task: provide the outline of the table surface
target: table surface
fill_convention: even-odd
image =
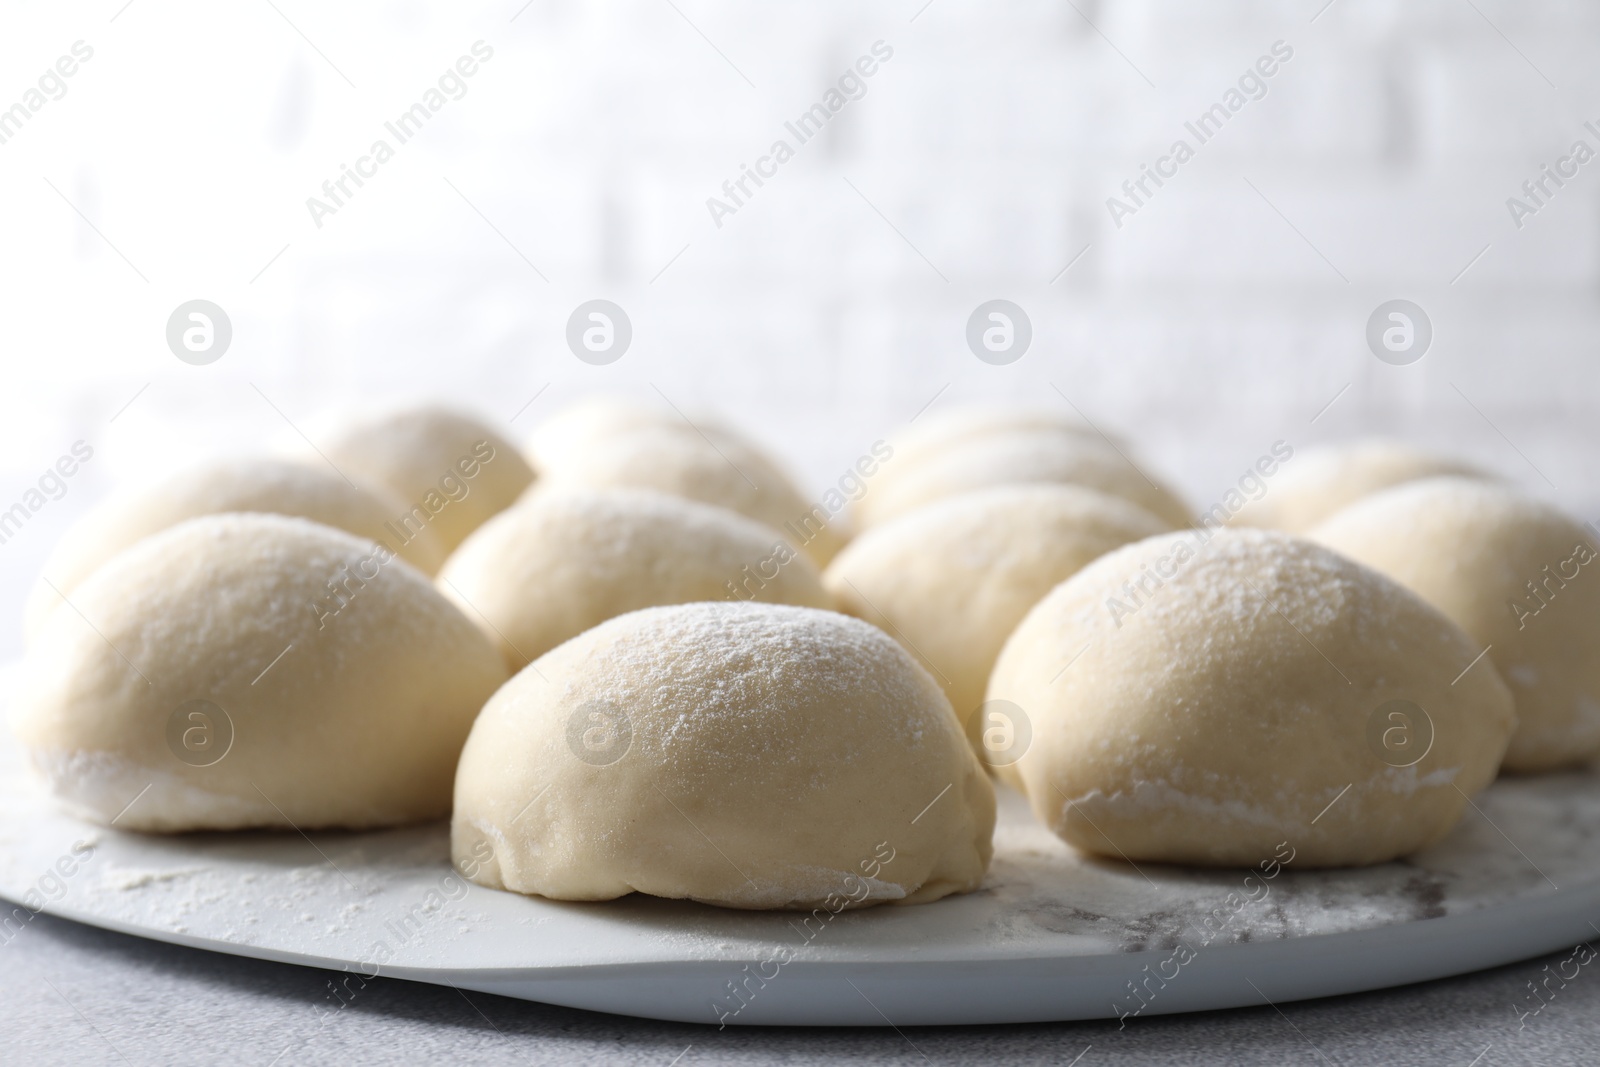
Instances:
[[[40,915],[0,943],[0,1062],[32,1065],[80,1063],[289,1065],[406,1063],[696,1065],[869,1062],[876,1064],[1274,1064],[1570,1065],[1594,1063],[1600,1038],[1600,982],[1569,951],[1459,978],[1364,994],[1274,1007],[1131,1020],[1121,1031],[1115,1022],[903,1029],[726,1028],[630,1019],[381,978],[334,994],[334,972],[231,957],[137,939]],[[1543,1007],[1534,1014],[1529,982],[1544,982]]]

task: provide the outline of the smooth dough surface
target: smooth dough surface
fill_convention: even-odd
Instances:
[[[650,489],[729,509],[770,526],[823,567],[848,538],[848,516],[842,512],[830,515],[822,505],[807,502],[782,470],[760,450],[734,436],[714,433],[710,440],[691,430],[655,425],[594,441],[590,446],[540,455],[541,477],[529,495],[548,489],[585,488],[627,488]]]
[[[1511,771],[1544,771],[1581,763],[1600,753],[1600,561],[1594,532],[1558,510],[1496,484],[1473,479],[1438,478],[1403,485],[1366,498],[1315,528],[1308,536],[1403,583],[1452,619],[1484,649],[1513,693],[1519,721],[1503,763]]]
[[[896,461],[893,471],[885,470],[893,477],[931,457],[952,448],[958,448],[986,438],[1033,432],[1055,433],[1071,438],[1092,440],[1103,443],[1099,435],[1085,424],[1055,411],[997,404],[969,404],[931,411],[921,415],[893,440]]]
[[[825,608],[834,607],[814,564],[768,527],[728,510],[648,490],[555,490],[535,494],[487,522],[464,541],[438,576],[439,589],[481,625],[515,671],[572,637],[612,617],[645,607],[711,600],[751,600]]]
[[[525,454],[536,470],[563,467],[578,453],[641,430],[680,430],[695,433],[683,416],[669,409],[618,396],[601,395],[589,397],[565,407],[539,424],[526,441]],[[695,424],[709,430],[706,420],[696,419]]]
[[[289,461],[266,458],[241,458],[209,462],[170,474],[157,481],[118,492],[80,519],[58,543],[31,593],[25,611],[25,628],[30,644],[61,600],[56,590],[70,597],[74,588],[96,568],[138,540],[194,517],[231,512],[271,513],[302,517],[349,532],[361,538],[384,542],[424,573],[433,574],[443,561],[442,547],[430,531],[407,542],[383,525],[400,514],[400,504],[381,490],[357,488],[331,471]]]
[[[867,623],[831,612],[782,605],[699,603],[646,609],[610,620],[557,648],[514,677],[485,707],[464,750],[457,779],[452,847],[457,866],[484,885],[565,900],[605,900],[636,892],[742,908],[807,908],[920,903],[977,888],[989,861],[995,813],[994,791],[935,681],[890,638]]]
[[[843,610],[878,625],[906,646],[940,681],[982,759],[980,708],[991,670],[1003,644],[1030,608],[1055,586],[1098,557],[1122,545],[1167,531],[1167,525],[1137,505],[1107,494],[1067,485],[1024,485],[981,490],[942,500],[866,531],[834,558],[823,579]]]
[[[125,830],[163,832],[253,828],[367,828],[441,817],[449,812],[454,764],[476,714],[507,674],[497,652],[425,576],[381,546],[303,519],[257,514],[227,514],[192,519],[140,541],[93,573],[76,591],[73,610],[55,611],[26,661],[12,709],[12,728],[56,796],[75,814]]]
[[[902,458],[897,452],[894,462],[885,465],[883,475],[895,471],[890,478],[877,477],[856,505],[856,517],[864,528],[890,520],[925,505],[959,493],[1005,485],[1044,483],[1078,485],[1132,501],[1173,527],[1187,525],[1194,520],[1189,508],[1172,490],[1147,476],[1104,440],[1047,429],[1021,429],[1014,432],[987,434],[962,444],[937,451],[921,461],[895,468]]]
[[[1166,534],[1113,551],[1059,586],[1030,612],[1007,643],[992,674],[988,697],[1013,701],[1031,728],[1031,743],[1014,768],[1036,814],[1071,845],[1104,856],[1175,863],[1251,866],[1273,860],[1282,842],[1295,850],[1297,867],[1365,865],[1406,855],[1446,835],[1473,794],[1493,779],[1513,726],[1512,696],[1496,672],[1481,663],[1462,674],[1481,649],[1445,616],[1400,585],[1323,547],[1276,532],[1221,530],[1203,542],[1197,531]]]
[[[535,479],[534,471],[513,445],[478,418],[444,407],[418,405],[345,420],[319,436],[322,452],[343,474],[357,482],[381,486],[402,502],[401,514],[409,517],[404,530],[431,528],[447,554],[491,516],[511,505]]]
[[[1366,440],[1344,445],[1305,449],[1284,465],[1264,496],[1249,501],[1229,519],[1229,525],[1273,529],[1300,535],[1349,505],[1373,493],[1414,480],[1445,475],[1488,477],[1469,465],[1425,452],[1401,442],[1382,440]]]

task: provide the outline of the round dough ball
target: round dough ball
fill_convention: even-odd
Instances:
[[[759,450],[731,436],[716,435],[710,440],[693,431],[651,425],[563,453],[546,463],[541,455],[541,477],[530,496],[547,489],[588,488],[629,488],[648,489],[726,508],[770,526],[823,567],[848,538],[845,513],[832,514],[821,503],[807,503],[785,474]]]
[[[1437,841],[1456,823],[1470,795],[1492,781],[1514,724],[1510,691],[1486,663],[1462,674],[1480,649],[1445,616],[1396,583],[1319,545],[1274,532],[1221,530],[1205,541],[1197,531],[1166,534],[1111,552],[1059,586],[1030,612],[1005,645],[991,678],[989,699],[1010,701],[1031,742],[1014,768],[1038,817],[1069,843],[1091,853],[1140,861],[1250,866],[1272,860],[1286,842],[1298,868],[1386,862]]]
[[[556,646],[612,617],[646,607],[712,600],[749,600],[833,608],[815,565],[767,527],[728,510],[645,490],[575,490],[541,492],[500,514],[473,533],[451,557],[437,579],[441,591],[481,626],[514,671]]]
[[[481,420],[446,408],[420,405],[347,421],[323,437],[322,452],[335,467],[354,481],[381,486],[404,503],[395,524],[408,533],[426,528],[434,531],[447,554],[487,519],[511,505],[534,480],[536,474],[516,448]]]
[[[940,680],[980,759],[984,758],[979,714],[990,672],[1003,644],[1030,608],[1053,588],[1098,557],[1122,545],[1167,531],[1166,524],[1130,502],[1092,490],[1063,485],[1024,485],[981,490],[942,500],[869,530],[846,547],[827,569],[823,582],[844,611],[876,624],[898,639]]]
[[[244,458],[211,462],[169,475],[157,482],[117,493],[80,519],[58,543],[31,593],[25,609],[25,631],[31,645],[56,607],[97,567],[139,540],[191,518],[230,512],[258,512],[302,517],[389,545],[408,562],[432,575],[443,561],[443,551],[430,530],[408,541],[384,524],[400,516],[402,507],[384,492],[357,488],[333,472],[283,460]]]
[[[762,462],[776,470],[777,465],[754,441],[712,416],[697,413],[691,419],[675,410],[616,396],[589,397],[565,408],[539,425],[528,439],[525,454],[537,471],[567,467],[581,453],[597,447],[605,447],[620,438],[639,433],[667,432],[680,434],[700,442],[759,454]]]
[[[122,829],[155,832],[254,828],[368,828],[442,817],[449,812],[454,765],[475,715],[507,675],[501,659],[477,629],[416,570],[382,546],[303,519],[261,514],[229,514],[192,519],[140,541],[105,564],[79,586],[70,609],[54,612],[24,665],[11,726],[57,797],[77,815]]]
[[[1036,484],[1070,484],[1101,491],[1136,503],[1174,528],[1194,521],[1187,505],[1169,489],[1153,481],[1103,440],[1048,430],[1020,430],[1013,433],[984,435],[961,447],[942,450],[888,478],[877,478],[856,506],[856,518],[863,528],[884,522],[932,502],[961,493],[1003,485]],[[896,460],[889,461],[881,473],[887,474]]]
[[[527,440],[525,454],[536,470],[564,466],[578,453],[640,430],[661,429],[680,429],[694,432],[681,416],[670,410],[615,396],[589,397],[567,407],[540,423]]]
[[[1495,484],[1474,479],[1438,478],[1406,484],[1366,498],[1315,528],[1308,536],[1395,579],[1449,616],[1483,649],[1513,693],[1518,721],[1503,764],[1510,771],[1543,771],[1584,762],[1600,752],[1600,566],[1595,533],[1554,508]]]
[[[889,636],[861,621],[816,609],[758,604],[699,603],[646,609],[610,620],[555,649],[511,680],[484,708],[463,751],[457,782],[451,847],[458,867],[483,885],[566,900],[605,900],[636,892],[742,908],[801,908],[920,903],[976,889],[990,860],[995,794],[936,683]]]
[[[1469,465],[1425,453],[1401,442],[1370,440],[1345,445],[1305,450],[1284,466],[1262,497],[1249,501],[1228,520],[1229,525],[1274,529],[1289,533],[1304,533],[1341,509],[1374,492],[1415,480],[1444,475],[1489,477]]]
[[[945,450],[993,437],[1033,432],[1055,433],[1072,439],[1103,443],[1103,439],[1093,430],[1057,412],[1005,405],[979,405],[960,406],[925,413],[905,429],[894,441],[895,463],[884,471],[894,476]]]

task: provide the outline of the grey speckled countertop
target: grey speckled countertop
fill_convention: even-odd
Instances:
[[[1135,1020],[1123,1031],[1112,1022],[914,1029],[726,1029],[628,1019],[380,978],[341,1001],[330,991],[330,972],[219,955],[150,942],[40,915],[0,947],[0,1064],[254,1065],[289,1064],[609,1064],[693,1067],[709,1064],[1080,1064],[1236,1064],[1533,1065],[1559,1067],[1600,1062],[1600,971],[1567,963],[1568,982],[1551,976],[1543,1009],[1518,1022],[1517,1008],[1532,1008],[1528,983],[1554,973],[1571,951],[1455,979],[1352,996],[1274,1007]]]

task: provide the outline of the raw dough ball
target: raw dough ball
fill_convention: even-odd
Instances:
[[[422,575],[381,546],[303,519],[255,513],[195,518],[142,540],[94,572],[77,588],[72,607],[54,612],[25,664],[12,709],[14,730],[55,793],[75,814],[122,829],[159,832],[252,828],[366,828],[436,818],[448,814],[454,764],[477,712],[507,675],[493,647]]]
[[[1408,854],[1445,836],[1473,793],[1492,781],[1514,724],[1510,691],[1486,663],[1464,672],[1481,648],[1436,610],[1399,585],[1322,547],[1275,532],[1221,530],[1206,542],[1194,531],[1162,535],[1105,555],[1054,590],[1029,613],[1006,644],[991,678],[988,697],[1013,701],[1019,730],[1031,727],[1031,743],[1015,768],[1037,816],[1070,844],[1095,854],[1144,861],[1245,866],[1270,861],[1282,842],[1295,849],[1295,866],[1369,865]]]
[[[1193,522],[1189,509],[1171,490],[1154,482],[1103,440],[1049,430],[1021,430],[1012,433],[984,435],[962,446],[943,449],[910,466],[901,467],[890,478],[877,477],[856,506],[856,516],[863,527],[884,522],[932,502],[955,494],[1002,485],[1033,484],[1069,484],[1099,490],[1134,502],[1173,527]],[[883,474],[889,475],[899,457],[885,464]]]
[[[830,612],[790,606],[702,603],[646,609],[610,620],[555,649],[513,679],[484,707],[461,757],[451,846],[458,866],[484,885],[559,899],[604,900],[635,892],[743,908],[805,908],[924,902],[977,888],[990,859],[995,810],[993,790],[936,683],[889,637],[866,623]]]
[[[536,470],[564,466],[578,453],[641,430],[662,429],[680,429],[693,434],[694,430],[677,412],[619,397],[601,396],[588,398],[566,407],[541,423],[528,438],[525,453]],[[705,423],[697,418],[696,423],[705,429]]]
[[[70,597],[74,588],[97,567],[138,540],[194,517],[230,512],[262,512],[302,517],[350,532],[361,538],[384,542],[423,572],[434,574],[444,558],[439,544],[430,531],[405,543],[399,532],[384,527],[404,509],[385,493],[356,488],[333,472],[282,460],[247,458],[212,462],[172,474],[155,483],[120,492],[87,514],[63,537],[49,559],[25,606],[25,630],[30,644],[36,638],[63,595]]]
[[[530,496],[549,488],[628,488],[649,489],[727,508],[770,526],[822,567],[847,539],[842,497],[837,514],[824,504],[807,503],[786,476],[765,454],[736,438],[716,432],[709,440],[693,430],[645,425],[625,434],[594,441],[589,447],[565,450],[548,459],[541,453],[541,479]]]
[[[1518,722],[1503,764],[1511,771],[1540,771],[1580,763],[1600,753],[1600,572],[1594,532],[1551,507],[1486,481],[1441,477],[1400,486],[1364,499],[1314,529],[1308,536],[1404,584],[1456,622],[1487,654],[1514,694]]]
[[[711,600],[754,600],[828,608],[834,607],[814,564],[767,527],[728,510],[645,490],[575,490],[538,493],[499,515],[474,532],[451,557],[437,580],[441,591],[481,625],[515,671],[570,638],[610,618],[645,607]]]
[[[1094,430],[1057,412],[1000,405],[967,405],[929,412],[919,417],[894,439],[895,462],[892,476],[948,449],[997,436],[1037,432],[1055,433],[1069,438],[1105,443]]]
[[[869,530],[850,544],[828,567],[823,582],[845,611],[880,626],[906,646],[941,681],[981,760],[981,706],[990,671],[1005,641],[1030,608],[1056,586],[1096,558],[1124,544],[1165,532],[1167,525],[1139,507],[1117,497],[1070,485],[1027,485],[982,490],[942,500]]]
[[[426,528],[434,530],[447,554],[487,519],[512,504],[535,479],[534,471],[515,448],[481,420],[444,408],[421,405],[349,421],[322,437],[322,452],[335,467],[354,481],[381,486],[404,503],[395,523],[409,533]]]
[[[1468,465],[1429,454],[1402,443],[1378,439],[1339,446],[1305,450],[1286,463],[1263,497],[1249,501],[1228,520],[1230,525],[1275,529],[1290,533],[1303,533],[1341,509],[1372,493],[1413,480],[1443,475],[1488,477]]]
[[[686,416],[671,408],[613,395],[587,397],[563,409],[540,424],[528,439],[525,453],[536,470],[564,466],[578,453],[596,447],[602,447],[622,437],[641,432],[670,431],[704,441],[708,439],[719,446],[727,443],[736,448],[758,452],[762,451],[754,441],[710,415],[696,412]]]

